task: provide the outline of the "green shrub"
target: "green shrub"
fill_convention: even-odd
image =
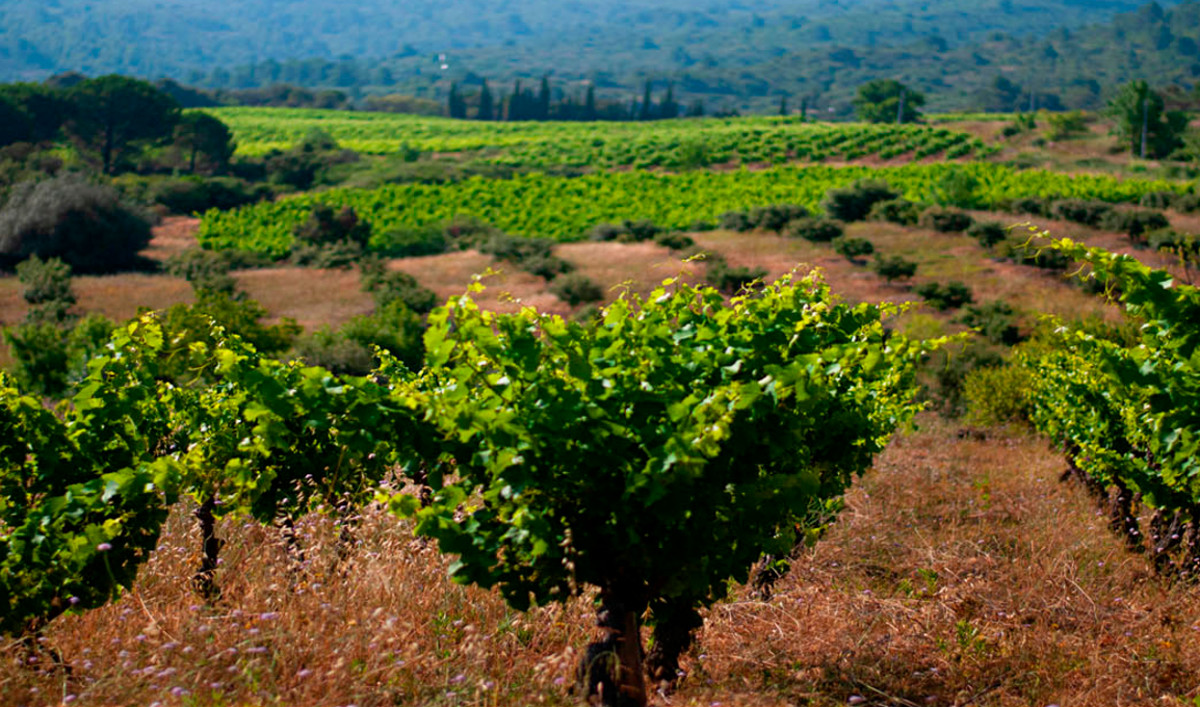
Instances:
[[[424,327],[419,316],[407,308],[402,301],[396,300],[380,306],[373,314],[354,317],[336,331],[327,326],[299,339],[293,353],[310,365],[320,366],[339,374],[360,376],[368,374],[377,364],[374,348],[378,347],[394,356],[413,371],[421,369],[424,354],[423,333]]]
[[[77,176],[69,175],[36,183],[26,182],[13,187],[7,202],[0,211],[0,264],[11,266],[33,255],[46,259],[59,257],[76,272],[99,273],[135,267],[141,263],[138,253],[150,243],[151,223],[149,216],[139,209],[122,201],[114,188],[89,184]]]
[[[1110,204],[1104,202],[1090,201],[1075,199],[1066,199],[1052,202],[1049,215],[1054,218],[1095,227],[1099,226],[1107,216],[1114,211],[1114,207]]]
[[[437,297],[434,292],[422,286],[414,277],[407,273],[388,269],[386,261],[377,257],[368,257],[360,262],[361,284],[363,291],[373,294],[377,310],[383,310],[396,302],[402,303],[406,309],[417,314],[425,314],[433,310],[437,305]]]
[[[861,257],[873,254],[875,250],[873,243],[865,238],[853,238],[841,237],[834,241],[835,251],[852,262]]]
[[[1012,239],[1004,242],[998,249],[999,255],[1010,259],[1017,264],[1031,266],[1054,271],[1065,271],[1070,265],[1070,261],[1061,251],[1041,247],[1031,242]]]
[[[1027,338],[1020,330],[1016,312],[1010,305],[1002,301],[996,300],[979,306],[968,306],[960,319],[963,324],[976,329],[989,341],[997,345],[1014,346]]]
[[[269,199],[273,192],[264,185],[253,186],[239,179],[226,177],[206,178],[192,176],[180,178],[159,180],[152,183],[146,195],[149,200],[162,205],[173,213],[182,214],[204,213],[210,209],[227,210]]]
[[[793,220],[786,225],[785,235],[790,238],[802,238],[814,242],[830,242],[844,235],[844,228],[841,223],[829,219],[817,217],[806,217]]]
[[[917,270],[917,264],[898,255],[883,257],[877,254],[873,268],[878,275],[886,280],[889,284],[896,280],[904,280],[913,277]]]
[[[1164,210],[1173,208],[1177,202],[1181,197],[1174,192],[1166,191],[1157,191],[1145,194],[1140,198],[1138,204],[1142,207],[1151,209]]]
[[[964,231],[975,222],[970,215],[955,209],[934,206],[927,209],[922,213],[919,222],[920,227],[933,230],[942,233],[956,233]]]
[[[890,188],[885,180],[858,180],[849,187],[829,190],[820,205],[829,217],[845,222],[854,222],[866,219],[875,203],[898,199],[902,194]]]
[[[1014,422],[1028,422],[1032,407],[1031,396],[1033,381],[1029,369],[1019,366],[1006,365],[1002,366],[975,368],[968,373],[963,383],[968,419],[975,424],[990,426]]]
[[[333,208],[324,204],[314,204],[307,221],[296,227],[294,233],[297,245],[315,245],[319,246],[345,242],[358,245],[360,249],[366,246],[370,238],[371,232],[370,225],[360,219],[352,208],[344,207],[335,213]]]
[[[552,293],[572,307],[602,300],[604,296],[602,288],[596,283],[582,274],[574,273],[555,279],[550,289]]]
[[[968,286],[958,281],[953,281],[945,285],[937,283],[926,283],[915,288],[915,292],[921,296],[932,306],[939,311],[959,308],[974,301],[973,294]]]
[[[976,222],[967,229],[967,235],[973,238],[979,242],[982,247],[990,249],[995,245],[1006,240],[1009,232],[1007,228],[998,222],[992,221],[985,222]]]
[[[375,252],[392,257],[413,257],[440,254],[447,251],[449,244],[444,227],[431,225],[393,229],[383,235],[376,244]]]
[[[1188,194],[1179,197],[1173,205],[1174,209],[1182,213],[1191,213],[1200,211],[1200,194]]]
[[[1145,236],[1150,232],[1169,227],[1170,223],[1162,212],[1147,210],[1136,210],[1122,211],[1112,210],[1103,219],[1101,225],[1105,230],[1125,233],[1135,242],[1141,242],[1145,240]]]
[[[65,397],[76,384],[86,376],[88,360],[100,352],[107,343],[114,326],[112,322],[97,314],[89,314],[70,327],[45,321],[30,322],[3,330],[3,337],[13,361],[12,373],[21,387],[44,397],[57,398]]]
[[[921,209],[919,205],[906,199],[900,198],[874,203],[868,215],[869,220],[893,223],[908,226],[915,225],[919,220]]]
[[[778,204],[753,208],[747,214],[747,220],[753,228],[770,231],[780,232],[792,222],[809,216],[810,212],[802,206],[790,204]]]
[[[695,246],[695,242],[693,238],[681,232],[664,232],[654,239],[655,243],[674,251],[681,251],[686,250]]]
[[[320,244],[310,243],[302,243],[294,246],[289,258],[290,262],[298,266],[322,269],[339,269],[351,267],[364,256],[364,248],[358,243],[346,240]]]
[[[731,267],[723,256],[718,253],[705,253],[706,278],[711,285],[725,294],[736,294],[767,276],[768,271],[762,267],[750,268],[745,266]]]
[[[1020,213],[1041,216],[1050,216],[1052,211],[1052,201],[1042,197],[1032,197],[1023,197],[1012,200],[1008,205],[1008,210],[1014,213]]]
[[[75,304],[77,300],[72,288],[70,267],[60,259],[54,258],[44,261],[35,255],[17,265],[16,272],[18,280],[22,286],[21,294],[28,306],[25,322],[38,323],[61,324],[69,319],[69,311]]]
[[[1155,250],[1162,251],[1193,261],[1200,260],[1200,237],[1192,234],[1183,234],[1168,228],[1163,228],[1150,233],[1147,238],[1149,246]]]
[[[740,232],[745,232],[753,229],[753,225],[748,218],[746,212],[736,211],[730,211],[722,214],[719,219],[719,224],[722,229]]]
[[[229,274],[233,263],[225,252],[215,252],[193,247],[172,256],[164,263],[164,270],[167,274],[185,279],[197,290],[203,289],[226,293],[232,295],[236,292],[236,280]]]

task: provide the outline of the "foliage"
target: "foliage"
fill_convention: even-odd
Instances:
[[[873,203],[867,218],[872,221],[883,221],[908,226],[916,225],[921,215],[921,209],[919,205],[906,199],[900,198]]]
[[[405,495],[392,501],[397,511],[417,516],[417,532],[437,538],[441,551],[459,556],[451,571],[456,581],[497,588],[516,609],[567,599],[591,587],[599,588],[605,626],[616,632],[624,685],[638,691],[641,684],[639,619],[646,610],[656,622],[723,598],[730,579],[744,581],[761,552],[787,551],[795,541],[794,523],[813,531],[814,519],[833,509],[854,476],[865,470],[897,425],[914,413],[912,365],[925,347],[894,336],[885,343],[880,307],[834,303],[825,284],[811,278],[800,281],[781,280],[755,296],[726,301],[719,292],[670,281],[643,301],[625,295],[585,325],[525,310],[515,315],[486,314],[467,296],[434,313],[426,341],[430,366],[440,372],[428,409],[450,452],[428,479],[435,489],[428,507]]]
[[[923,228],[927,228],[942,233],[957,233],[965,231],[973,225],[974,221],[970,215],[958,210],[940,207],[930,207],[923,212],[919,220],[919,225]]]
[[[347,206],[372,227],[371,249],[384,249],[389,231],[443,224],[455,217],[469,214],[511,234],[567,240],[579,239],[599,223],[618,223],[626,219],[649,219],[663,229],[685,229],[698,220],[714,220],[722,213],[775,203],[794,203],[814,210],[831,189],[839,190],[861,179],[885,179],[893,186],[880,193],[862,186],[830,199],[826,215],[845,221],[848,214],[860,221],[877,201],[903,194],[915,199],[924,198],[951,167],[973,173],[984,186],[979,197],[988,205],[1002,204],[1026,194],[1061,195],[1118,202],[1137,201],[1144,193],[1167,190],[1186,192],[1187,184],[1096,175],[1070,175],[1034,170],[1016,170],[999,165],[978,163],[962,165],[910,165],[892,168],[796,166],[749,172],[696,171],[677,174],[655,174],[642,171],[594,173],[571,178],[529,174],[502,180],[469,179],[447,184],[398,184],[371,190],[333,189],[229,211],[205,213],[198,239],[208,248],[253,250],[282,257],[292,249],[293,229],[309,218],[314,203],[339,208]]]
[[[1115,130],[1119,139],[1135,156],[1143,154],[1143,132],[1145,132],[1144,156],[1148,158],[1166,157],[1182,144],[1181,137],[1189,122],[1188,116],[1180,111],[1166,111],[1164,99],[1157,93],[1151,90],[1147,82],[1139,80],[1125,85],[1109,103],[1108,112],[1117,122]]]
[[[162,431],[166,413],[156,397],[156,382],[131,361],[142,350],[156,350],[162,343],[161,332],[137,323],[118,331],[113,340],[113,353],[93,361],[89,378],[60,418],[14,388],[0,375],[0,607],[0,632],[18,638],[37,632],[60,614],[99,607],[132,584],[140,565],[150,557],[180,481],[178,467],[167,459],[156,459],[156,431]]]
[[[419,315],[425,314],[433,310],[437,303],[437,297],[434,292],[420,285],[414,277],[405,272],[388,269],[386,261],[375,258],[367,258],[360,261],[360,268],[363,290],[372,294],[379,309],[385,308],[394,302],[402,303],[405,308]]]
[[[1137,210],[1112,211],[1105,216],[1101,223],[1102,229],[1126,233],[1133,242],[1144,242],[1147,233],[1169,227],[1170,223],[1164,214],[1158,211],[1141,209]]]
[[[939,311],[945,311],[951,309],[956,309],[973,302],[974,298],[970,288],[957,280],[944,285],[934,282],[924,284],[915,288],[915,292],[925,299],[929,304]]]
[[[865,179],[854,182],[850,187],[829,190],[820,204],[823,210],[832,218],[845,222],[861,221],[869,216],[873,207],[879,203],[893,201],[900,197],[900,193],[892,189],[885,180]]]
[[[264,185],[252,186],[243,180],[227,177],[206,177],[191,176],[179,178],[154,180],[146,189],[146,199],[165,206],[172,213],[188,215],[206,212],[211,209],[226,210],[255,203],[271,197],[270,189]]]
[[[883,257],[877,253],[873,267],[874,271],[890,284],[896,280],[905,280],[910,278],[916,273],[917,267],[916,263],[908,260],[899,255],[894,255]]]
[[[1023,367],[1010,365],[975,368],[967,374],[964,385],[968,417],[973,423],[992,426],[1013,422],[1028,422],[1032,408],[1030,394],[1035,385],[1031,372]]]
[[[863,256],[870,255],[876,251],[874,245],[869,239],[861,238],[839,237],[833,241],[835,251],[852,262]]]
[[[1084,113],[1078,110],[1058,113],[1047,113],[1048,129],[1045,137],[1052,141],[1062,141],[1086,133],[1088,121]]]
[[[973,238],[979,242],[981,246],[989,249],[1008,238],[1009,230],[1002,223],[994,221],[987,221],[985,222],[974,222],[967,230],[967,235]]]
[[[196,174],[198,164],[202,165],[210,172],[221,172],[227,167],[237,146],[231,131],[220,119],[206,113],[193,111],[181,115],[173,134],[173,146],[179,151],[186,161],[189,173]]]
[[[149,218],[138,209],[123,202],[111,187],[92,185],[75,176],[68,175],[36,183],[26,182],[14,188],[8,201],[0,211],[0,259],[13,264],[34,255],[45,259],[59,257],[77,272],[107,272],[130,267],[138,263],[138,253],[149,243],[151,236]]]
[[[67,320],[69,311],[76,303],[76,297],[71,285],[71,271],[69,266],[57,257],[44,261],[35,255],[17,265],[16,272],[18,280],[22,286],[21,294],[29,308],[25,318],[27,323],[38,323],[61,324]]]
[[[830,242],[844,236],[844,227],[840,222],[825,218],[805,217],[794,219],[787,224],[784,234],[790,238],[802,238],[814,242]]]
[[[911,123],[919,121],[921,117],[919,108],[925,104],[925,95],[893,79],[877,79],[859,87],[857,96],[853,102],[855,110],[860,120],[872,123]]]
[[[1023,341],[1028,337],[1020,330],[1016,310],[1006,302],[999,300],[994,300],[978,306],[973,305],[966,308],[960,320],[963,324],[978,330],[987,340],[994,344],[1004,346],[1013,346]]]
[[[551,292],[560,299],[573,307],[599,301],[604,298],[604,291],[599,285],[589,278],[579,273],[572,273],[555,281],[551,286]]]
[[[72,108],[67,126],[70,135],[87,149],[99,154],[103,173],[113,173],[121,162],[128,159],[130,153],[148,144],[164,140],[170,136],[179,119],[179,106],[173,99],[146,82],[121,76],[110,75],[83,81],[71,89],[68,93]]]
[[[310,365],[319,366],[338,375],[365,376],[379,364],[374,350],[377,347],[412,370],[420,370],[424,356],[423,339],[424,327],[419,316],[407,307],[402,299],[397,299],[379,305],[374,313],[353,318],[336,330],[329,327],[323,327],[298,339],[295,346],[295,355]]]

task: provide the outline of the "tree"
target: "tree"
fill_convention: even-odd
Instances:
[[[662,119],[673,119],[678,117],[679,113],[679,105],[674,98],[673,83],[668,85],[663,101],[658,111],[659,115]]]
[[[58,134],[66,118],[67,104],[61,91],[40,84],[24,83],[0,85],[0,100],[6,100],[22,112],[30,130],[26,139],[32,142],[41,142],[54,139]],[[5,132],[5,128],[0,126],[0,133]]]
[[[188,168],[190,173],[195,173],[198,157],[203,156],[214,171],[220,171],[227,167],[236,147],[231,131],[222,121],[208,114],[199,112],[192,112],[183,115],[174,131],[174,145],[188,158]]]
[[[479,104],[477,112],[477,119],[481,121],[489,121],[494,120],[495,116],[494,109],[494,98],[486,80],[483,80],[479,94]]]
[[[852,102],[861,121],[875,123],[910,123],[920,121],[921,115],[918,109],[925,104],[925,96],[918,92],[893,79],[879,79],[860,86],[857,97]]]
[[[597,120],[598,115],[597,111],[595,89],[594,85],[589,84],[586,95],[582,120],[590,122]]]
[[[653,105],[651,89],[651,81],[645,83],[643,98],[638,116],[638,120],[647,121],[653,119]]]
[[[0,148],[18,142],[28,142],[32,135],[33,127],[27,114],[18,106],[0,94]]]
[[[451,84],[448,100],[447,111],[450,117],[456,119],[465,119],[467,116],[466,104],[459,91],[457,82]]]
[[[537,101],[537,120],[548,120],[550,116],[551,98],[551,91],[548,77],[543,77],[541,83]]]
[[[83,81],[70,90],[71,113],[68,128],[73,137],[84,147],[99,153],[104,173],[112,174],[119,160],[130,150],[169,137],[178,121],[180,109],[176,101],[147,82],[120,76],[111,75]]]
[[[1183,144],[1182,138],[1188,124],[1187,114],[1177,111],[1166,111],[1163,97],[1151,90],[1147,82],[1139,80],[1125,85],[1109,103],[1107,113],[1117,120],[1115,131],[1120,142],[1127,146],[1133,154],[1148,158],[1166,157]]]

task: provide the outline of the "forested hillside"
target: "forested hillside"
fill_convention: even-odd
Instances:
[[[38,3],[0,1],[0,80],[37,79],[68,69],[92,75],[114,71],[152,78],[171,76],[217,87],[248,87],[283,81],[304,85],[406,91],[438,95],[449,78],[471,80],[487,71],[499,80],[551,72],[565,79],[590,80],[609,92],[637,91],[644,77],[678,81],[688,94],[719,97],[736,106],[756,105],[768,94],[825,94],[835,103],[855,85],[890,66],[921,81],[927,88],[972,89],[975,72],[965,72],[966,86],[941,76],[944,67],[969,57],[969,65],[1016,65],[1046,75],[1039,61],[1042,37],[1034,43],[999,36],[1027,37],[1056,27],[1072,30],[1138,7],[1136,0],[1049,0],[979,0],[975,2],[896,0],[769,0],[759,3],[599,0],[565,4],[544,0],[383,3],[378,0],[345,5],[327,0],[255,3],[125,0],[101,3],[67,0]],[[1104,57],[1104,63],[1125,63],[1126,42],[1112,43],[1107,33],[1090,30],[1074,52],[1098,46],[1122,52]],[[1070,76],[1091,60],[1082,54],[1050,72]],[[1188,62],[1171,61],[1172,74],[1187,73]],[[1174,34],[1189,36],[1186,18],[1180,17]]]

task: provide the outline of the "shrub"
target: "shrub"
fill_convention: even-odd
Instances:
[[[400,360],[411,370],[420,370],[424,356],[423,327],[420,317],[398,300],[380,306],[375,313],[353,318],[336,331],[326,326],[300,339],[293,353],[310,365],[320,366],[339,374],[360,376],[368,374],[377,364],[374,348],[378,347]]]
[[[475,247],[496,235],[503,235],[501,230],[491,224],[476,217],[459,215],[451,219],[444,225],[443,232],[448,245],[458,249],[463,249]]]
[[[751,268],[745,266],[731,267],[723,256],[717,253],[706,253],[706,278],[711,285],[725,294],[736,294],[754,283],[766,277],[768,273],[766,269],[761,267]]]
[[[1169,228],[1164,228],[1150,233],[1147,239],[1149,246],[1155,250],[1162,251],[1193,261],[1200,259],[1200,238],[1195,235],[1180,233]]]
[[[550,289],[552,293],[572,307],[602,300],[604,296],[602,288],[592,280],[581,274],[575,273],[556,279]]]
[[[1106,230],[1126,233],[1135,242],[1142,242],[1147,233],[1169,227],[1169,221],[1160,211],[1138,210],[1120,211],[1114,210],[1105,215],[1101,225]]]
[[[968,418],[974,423],[988,426],[1028,421],[1032,407],[1031,394],[1033,383],[1029,369],[1021,366],[1004,365],[976,368],[968,373],[964,382],[964,389]]]
[[[71,285],[71,271],[68,265],[58,258],[43,261],[35,255],[19,264],[16,269],[17,277],[22,286],[22,296],[29,308],[26,317],[26,322],[60,324],[67,321],[69,311],[77,301]]]
[[[747,214],[747,220],[752,227],[764,230],[780,232],[792,222],[809,216],[810,212],[802,206],[789,204],[779,204],[753,208]]]
[[[702,220],[697,220],[690,225],[689,230],[693,232],[708,232],[716,229],[716,224]]]
[[[608,223],[603,223],[595,226],[589,233],[589,239],[593,241],[602,242],[609,242],[616,241],[623,233],[623,228],[619,225]]]
[[[1008,229],[998,222],[992,221],[986,222],[976,222],[967,229],[967,235],[975,239],[985,248],[990,248],[1008,238]]]
[[[434,292],[424,287],[412,276],[405,272],[388,270],[386,261],[377,257],[362,259],[360,266],[361,286],[364,291],[372,294],[375,300],[377,310],[383,310],[395,302],[400,302],[407,309],[417,314],[424,314],[433,310],[437,304],[437,297]]]
[[[720,227],[724,229],[739,232],[745,232],[753,229],[753,225],[749,220],[745,212],[737,211],[730,211],[721,215],[719,219]]]
[[[694,239],[687,235],[681,232],[664,232],[655,238],[655,243],[674,251],[682,251],[694,247],[695,243]]]
[[[1066,270],[1070,264],[1070,260],[1058,250],[1040,247],[1033,243],[1026,241],[1008,240],[999,248],[1000,256],[1009,258],[1018,264],[1036,267],[1049,270],[1059,271]]]
[[[1174,209],[1183,213],[1192,213],[1200,210],[1200,194],[1187,194],[1179,197],[1174,204]]]
[[[576,269],[573,264],[552,254],[543,255],[539,254],[524,259],[521,263],[521,269],[531,274],[549,281],[555,280],[558,276],[572,272]]]
[[[1021,213],[1042,216],[1050,216],[1052,211],[1051,201],[1041,197],[1032,196],[1034,197],[1021,197],[1010,202],[1008,210],[1015,213]]]
[[[980,306],[968,306],[960,320],[963,324],[976,329],[989,341],[997,345],[1012,346],[1024,341],[1027,337],[1021,333],[1018,325],[1016,312],[1012,307],[1003,301],[996,300]]]
[[[1115,209],[1108,203],[1075,199],[1065,199],[1056,201],[1051,204],[1049,215],[1054,218],[1096,227]]]
[[[232,266],[231,258],[224,252],[217,252],[195,248],[191,248],[170,257],[164,264],[164,270],[167,274],[185,279],[195,288],[227,293],[233,295],[236,290],[236,282],[229,273]]]
[[[109,272],[132,267],[140,263],[138,254],[151,240],[150,218],[141,210],[122,201],[112,187],[91,185],[76,176],[69,175],[36,183],[26,182],[14,187],[8,201],[0,212],[0,260],[10,265],[35,255],[45,259],[59,257],[76,272]]]
[[[294,246],[289,259],[291,263],[299,266],[323,269],[339,269],[351,267],[363,257],[364,249],[360,244],[346,240],[322,244],[310,244],[302,243]]]
[[[897,199],[902,194],[891,189],[885,180],[860,180],[848,187],[829,190],[820,205],[829,217],[846,222],[854,222],[864,220],[870,213],[872,207],[877,203]]]
[[[324,204],[315,204],[312,208],[308,220],[295,228],[294,233],[297,243],[321,246],[343,242],[356,244],[361,248],[366,246],[370,238],[371,231],[369,223],[360,220],[352,208],[344,207],[335,213],[332,207]]]
[[[65,396],[75,384],[86,376],[88,360],[100,352],[107,343],[114,325],[111,321],[98,314],[89,314],[72,326],[67,327],[48,321],[31,321],[21,325],[3,330],[3,337],[9,348],[13,363],[13,374],[22,388],[46,397],[57,398]]]
[[[790,238],[802,238],[814,242],[830,242],[844,235],[844,226],[839,222],[824,218],[805,217],[793,220],[787,225],[785,235]]]
[[[162,205],[173,213],[184,214],[202,213],[210,209],[228,210],[270,198],[272,191],[264,185],[252,186],[241,180],[233,178],[204,178],[194,176],[175,179],[157,180],[150,185],[146,195],[149,200]]]
[[[908,279],[915,275],[917,268],[917,264],[898,255],[882,257],[877,254],[873,269],[879,276],[884,278],[889,284],[896,280]]]
[[[933,230],[942,233],[956,233],[964,231],[970,227],[974,222],[971,216],[959,210],[934,206],[927,209],[922,213],[919,222],[920,227]]]
[[[450,245],[444,228],[439,226],[427,225],[428,226],[407,227],[391,230],[378,239],[375,250],[380,253],[392,257],[413,257],[445,253]]]
[[[1158,191],[1145,194],[1140,198],[1138,203],[1141,207],[1153,209],[1162,210],[1173,208],[1180,197],[1175,192],[1165,191]]]
[[[938,283],[927,283],[916,287],[915,292],[921,296],[932,306],[939,311],[959,308],[974,301],[973,294],[968,286],[958,281],[953,281],[944,286]]]
[[[914,225],[918,222],[920,215],[920,206],[906,199],[900,198],[874,203],[868,215],[869,220],[886,222],[909,226]]]
[[[851,238],[843,237],[835,240],[834,243],[835,250],[840,254],[852,262],[863,256],[874,254],[875,250],[873,243],[865,238]]]

